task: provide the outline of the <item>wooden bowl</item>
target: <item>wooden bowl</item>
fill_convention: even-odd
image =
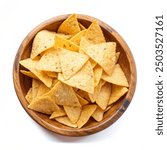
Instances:
[[[63,16],[58,16],[46,21],[42,23],[30,32],[23,41],[20,46],[15,58],[13,69],[13,79],[16,92],[19,100],[23,107],[30,116],[39,124],[47,129],[56,133],[68,136],[78,136],[89,135],[95,133],[104,129],[111,125],[124,113],[131,101],[135,91],[136,83],[136,70],[135,63],[133,57],[129,48],[125,42],[122,38],[113,28],[101,21],[95,18],[89,16],[83,15],[78,15],[78,19],[80,23],[81,23],[86,27],[88,27],[94,19],[98,20],[107,41],[115,41],[117,44],[117,51],[121,51],[120,55],[119,62],[128,80],[129,84],[129,90],[127,94],[123,96],[120,100],[116,102],[110,110],[105,113],[104,118],[101,122],[95,122],[92,118],[83,128],[79,129],[68,127],[57,122],[49,119],[49,116],[36,112],[32,110],[28,109],[28,103],[25,98],[25,96],[31,85],[31,79],[20,73],[20,69],[23,67],[19,65],[19,61],[23,59],[28,58],[30,55],[33,39],[37,32],[43,29],[48,29],[56,32],[59,26],[69,15],[61,15]]]

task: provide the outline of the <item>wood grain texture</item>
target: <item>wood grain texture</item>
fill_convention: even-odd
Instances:
[[[20,73],[20,70],[24,68],[19,65],[19,61],[23,59],[28,58],[30,55],[32,44],[33,39],[37,32],[43,29],[48,29],[56,32],[59,26],[69,15],[63,15],[61,16],[55,17],[42,23],[29,33],[23,41],[20,46],[16,55],[13,67],[13,79],[15,90],[19,100],[23,107],[30,116],[38,123],[47,129],[56,133],[68,136],[80,136],[89,135],[95,133],[104,129],[111,125],[124,113],[131,101],[135,91],[136,83],[136,69],[134,59],[130,50],[126,43],[123,39],[114,29],[103,22],[95,18],[89,16],[83,15],[78,15],[78,19],[80,23],[81,23],[86,27],[88,27],[94,19],[98,20],[107,41],[115,41],[117,44],[117,51],[121,52],[119,60],[119,63],[124,71],[129,83],[129,89],[128,93],[124,96],[120,98],[120,100],[116,102],[110,110],[105,113],[104,118],[101,122],[95,122],[92,118],[83,128],[79,129],[71,128],[63,125],[55,121],[49,119],[49,116],[28,109],[28,104],[25,98],[25,96],[31,85],[31,79],[27,77]]]

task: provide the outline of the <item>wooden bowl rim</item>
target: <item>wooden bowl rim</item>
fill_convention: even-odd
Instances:
[[[19,89],[21,89],[21,84],[19,78],[19,66],[20,56],[22,56],[23,50],[22,48],[35,36],[37,32],[38,32],[50,24],[51,24],[57,21],[61,21],[66,19],[70,14],[66,14],[64,15],[56,16],[43,22],[37,26],[25,37],[20,46],[15,57],[13,68],[13,81],[15,90],[18,98],[22,106],[32,119],[45,128],[51,131],[62,135],[71,136],[83,136],[93,134],[102,130],[113,124],[115,122],[120,118],[127,108],[132,100],[135,91],[137,79],[137,75],[135,62],[132,54],[129,47],[128,46],[122,37],[113,28],[102,21],[98,19],[91,16],[81,14],[77,14],[79,20],[85,20],[91,22],[96,19],[99,23],[101,27],[109,31],[119,42],[122,47],[123,47],[124,51],[130,60],[128,59],[130,66],[130,70],[132,70],[130,77],[131,79],[129,83],[129,90],[124,99],[123,104],[113,115],[109,117],[104,121],[100,122],[95,126],[91,127],[72,130],[65,129],[54,126],[43,120],[33,111],[27,108],[23,103],[21,97],[24,97],[23,93],[18,93],[20,92]],[[30,34],[32,38],[28,38]],[[23,101],[26,101],[25,97]],[[19,82],[14,82],[17,80]],[[133,82],[132,84],[132,80],[133,78]],[[16,69],[16,74],[15,72]]]

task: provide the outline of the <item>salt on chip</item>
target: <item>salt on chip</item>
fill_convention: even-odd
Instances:
[[[65,117],[61,117],[55,118],[55,120],[62,124],[63,124],[70,127],[76,128],[77,126],[76,122],[75,124],[70,121],[68,117],[64,116]]]
[[[60,48],[59,51],[59,55],[61,67],[62,73],[65,80],[69,79],[70,78],[79,71],[88,60],[90,58],[86,55],[75,52],[65,49]]]
[[[94,74],[94,87],[96,87],[98,85],[102,75],[103,69],[98,65],[97,65],[93,68]]]
[[[113,84],[111,88],[111,92],[112,90],[111,94],[108,105],[110,105],[117,101],[117,99],[118,101],[120,97],[121,97],[126,93],[127,93],[128,90],[127,87],[119,86]]]
[[[55,85],[49,92],[44,95],[46,95],[52,99],[54,99],[58,105],[75,106],[79,106],[79,107],[81,106],[77,97],[73,89],[71,89],[73,88],[59,81],[55,84]]]
[[[92,115],[92,116],[95,120],[99,122],[100,121],[103,119],[104,110],[103,110],[99,107],[97,107],[93,114]]]
[[[36,111],[47,114],[51,115],[49,114],[51,114],[58,109],[59,109],[59,107],[56,103],[55,100],[50,98],[51,97],[46,96],[43,96],[39,97],[32,101],[28,107],[29,108]]]
[[[111,74],[113,70],[113,68],[115,64],[116,56],[115,57],[116,49],[116,43],[114,42],[110,42],[106,43],[103,43],[90,46],[87,47],[81,50],[85,51],[84,52],[96,62],[100,65],[107,74],[111,75]]]
[[[38,79],[35,74],[30,71],[22,70],[20,70],[21,73],[31,78]]]
[[[76,123],[78,120],[80,116],[82,108],[77,106],[63,106],[66,113],[68,117],[72,123]]]
[[[33,99],[32,92],[32,88],[30,88],[25,97],[29,104],[30,102],[31,104],[31,102]]]
[[[82,97],[78,94],[76,94],[79,101],[81,105],[82,106],[87,105],[89,102]]]
[[[37,76],[39,80],[41,80],[47,87],[51,87],[52,83],[52,78],[48,77],[45,73],[41,71],[36,69],[36,65],[38,61],[37,60],[33,60],[30,58],[26,58],[28,59],[22,60],[21,59],[20,64],[29,70],[34,74],[36,75],[34,76]]]
[[[110,98],[111,92],[111,87],[110,83],[108,83],[106,82],[101,88],[100,93],[99,91],[98,98],[97,97],[96,102],[101,109],[105,110],[108,104]]]
[[[48,118],[51,119],[56,119],[54,118],[65,116],[66,114],[63,108],[59,107],[59,109],[58,109],[52,113],[50,117]]]
[[[61,25],[60,25],[58,29],[58,33],[61,33],[73,35],[79,32],[80,30],[79,24],[77,19],[77,15],[75,14],[70,15]]]
[[[79,50],[79,46],[74,43],[71,41],[63,38],[59,36],[56,36],[55,45],[54,47],[57,48],[63,48],[73,51],[78,51]]]
[[[58,50],[56,49],[51,49],[53,50],[46,51],[41,58],[37,63],[36,65],[36,69],[44,71],[50,71],[57,72],[61,72],[60,61],[59,62]]]
[[[57,33],[46,30],[41,30],[43,31],[38,32],[33,41],[31,54],[30,58],[31,56],[31,59],[33,59],[39,55],[41,53],[45,51],[53,48],[54,47],[56,34]]]
[[[116,85],[128,87],[129,85],[126,77],[122,69],[119,64],[116,64],[114,67],[112,74],[110,76],[103,72],[102,77],[102,79],[113,84],[117,84]]]
[[[97,105],[93,105],[95,104],[91,105],[87,105],[83,106],[83,108],[79,119],[77,123],[78,128],[80,128],[87,123],[89,119],[92,115],[96,109],[97,107]]]
[[[83,66],[81,70],[78,71],[75,75],[70,78],[71,79],[65,80],[65,79],[61,73],[58,74],[58,80],[59,80],[70,86],[80,89],[89,93],[94,93],[94,76],[92,67],[89,61],[88,60],[84,66]]]

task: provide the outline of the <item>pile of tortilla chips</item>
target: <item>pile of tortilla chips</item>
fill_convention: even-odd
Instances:
[[[68,126],[80,128],[86,124],[91,117],[98,122],[102,120],[105,112],[110,109],[115,102],[128,91],[128,82],[124,73],[121,67],[117,62],[121,53],[116,51],[116,42],[106,42],[106,41],[100,26],[95,19],[87,29],[77,20],[77,14],[72,14],[60,25],[57,31],[53,31],[43,30],[37,33],[33,41],[31,54],[29,58],[20,61],[20,63],[26,70],[20,70],[20,72],[27,76],[32,78],[32,86],[27,93],[26,98],[29,104],[28,108],[51,116],[49,118]]]

